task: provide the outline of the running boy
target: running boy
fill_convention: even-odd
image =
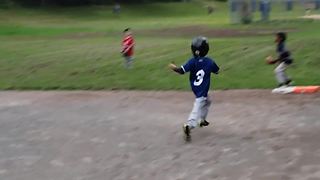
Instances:
[[[125,67],[127,68],[131,68],[132,66],[133,57],[134,41],[130,28],[126,28],[123,32],[124,36],[122,43],[122,49],[121,53],[125,59]]]
[[[278,82],[278,87],[281,87],[290,85],[292,81],[286,74],[286,72],[285,72],[288,67],[293,61],[293,60],[290,55],[290,51],[287,50],[285,46],[286,37],[286,33],[282,32],[280,32],[276,34],[276,37],[275,42],[277,43],[277,47],[276,51],[278,55],[278,57],[277,59],[273,59],[272,56],[268,56],[267,59],[267,63],[269,64],[273,64],[278,63],[278,65],[275,69],[274,72],[276,76],[276,78]]]
[[[183,126],[183,128],[186,140],[189,141],[191,138],[190,134],[192,129],[198,125],[201,127],[210,125],[206,118],[208,113],[208,109],[211,103],[208,97],[208,93],[210,86],[210,79],[211,73],[218,74],[219,68],[213,60],[206,56],[209,50],[209,45],[207,39],[204,37],[197,37],[192,40],[191,49],[194,56],[184,65],[178,68],[174,63],[169,64],[169,68],[176,72],[180,74],[184,74],[185,73],[190,72],[189,80],[192,90],[196,97],[192,110],[189,116],[188,120]]]

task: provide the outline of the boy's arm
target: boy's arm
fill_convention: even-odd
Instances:
[[[278,52],[279,54],[277,58],[273,58],[272,56],[268,56],[266,59],[267,63],[270,64],[274,64],[278,62],[282,62],[282,61],[290,56],[290,52],[286,50],[285,49],[284,45],[283,44],[280,46],[278,46]]]
[[[121,44],[121,53],[123,54],[125,52],[126,48],[126,42],[123,40]]]
[[[219,70],[220,70],[219,66],[213,61],[212,62],[212,67],[211,71],[215,74],[219,74]]]
[[[182,67],[177,67],[174,63],[170,63],[168,66],[169,68],[179,74],[184,74],[184,69],[183,71]]]
[[[266,60],[267,64],[274,64],[279,61],[279,57],[278,59],[274,59],[272,56],[268,56],[267,58],[266,56]]]

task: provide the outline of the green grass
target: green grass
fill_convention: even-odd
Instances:
[[[190,44],[194,32],[183,33],[183,27],[200,25],[209,29],[248,30],[267,30],[273,32],[284,30],[291,30],[287,46],[292,50],[296,62],[288,71],[298,85],[305,85],[320,84],[320,53],[318,49],[320,45],[320,21],[303,20],[296,18],[304,14],[302,9],[297,8],[292,12],[282,12],[279,6],[271,16],[272,21],[266,23],[258,22],[248,25],[230,25],[226,3],[214,3],[216,10],[214,14],[207,16],[204,1],[198,1],[190,3],[179,3],[136,5],[124,5],[120,15],[112,15],[110,6],[94,6],[90,7],[30,9],[20,8],[0,9],[0,89],[141,89],[145,90],[158,89],[164,90],[175,89],[187,90],[189,87],[187,75],[181,76],[175,74],[167,69],[167,64],[172,61],[182,65],[191,55]],[[272,88],[276,84],[273,73],[273,66],[266,66],[263,59],[270,54],[274,54],[275,45],[271,33],[263,36],[223,37],[213,35],[209,36],[211,47],[209,55],[214,58],[221,67],[221,73],[213,78],[213,89],[254,88]],[[129,70],[123,69],[123,60],[119,53],[122,31],[125,27],[131,27],[135,30],[136,50],[134,68]],[[159,33],[169,28],[177,28],[178,32],[166,34]],[[255,14],[257,20],[258,14]]]

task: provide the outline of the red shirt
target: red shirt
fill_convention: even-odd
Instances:
[[[122,42],[122,53],[126,55],[127,56],[132,56],[133,54],[134,43],[134,39],[133,39],[132,35],[129,35],[125,37],[124,38]]]

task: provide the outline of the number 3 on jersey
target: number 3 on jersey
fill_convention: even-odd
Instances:
[[[201,70],[199,70],[196,74],[197,77],[193,84],[195,85],[193,86],[197,86],[201,85],[202,81],[203,83],[203,80],[205,73],[202,68]]]

